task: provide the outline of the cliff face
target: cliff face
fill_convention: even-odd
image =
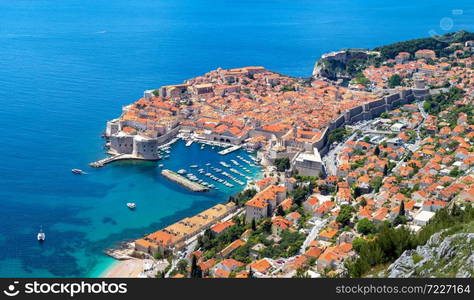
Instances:
[[[432,236],[426,244],[415,249],[406,251],[382,274],[377,274],[395,278],[422,277],[459,277],[468,278],[474,276],[474,233],[459,233],[446,236],[446,232],[438,232]]]
[[[378,57],[380,53],[364,50],[351,49],[349,50],[344,50],[333,52],[323,55],[319,61],[317,61],[313,70],[313,78],[327,78],[331,80],[344,79],[349,79],[353,77],[362,70],[370,62],[371,58]]]

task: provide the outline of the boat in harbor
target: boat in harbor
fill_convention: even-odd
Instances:
[[[159,164],[160,169],[161,168],[165,166],[163,164]]]
[[[42,229],[42,228],[41,226],[39,233],[37,235],[37,239],[39,242],[43,242],[45,239],[45,234]]]
[[[197,168],[199,166],[197,165],[191,165],[190,168]]]
[[[218,163],[225,167],[229,168],[232,167],[228,164],[224,162],[220,162]]]
[[[185,169],[181,169],[176,172],[181,175],[186,174],[186,170]]]
[[[87,173],[80,169],[72,169],[71,172],[75,174],[82,175],[86,174]]]
[[[132,210],[136,208],[136,204],[132,202],[131,204],[130,202],[126,204],[128,208]]]

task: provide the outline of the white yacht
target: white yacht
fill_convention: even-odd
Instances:
[[[37,240],[40,242],[43,242],[45,239],[45,234],[42,229],[41,227],[39,234],[38,232],[37,236]]]
[[[132,210],[136,208],[136,204],[134,203],[128,203],[126,204],[128,208]]]

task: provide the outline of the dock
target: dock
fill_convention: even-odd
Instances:
[[[166,169],[165,169],[161,171],[161,175],[170,180],[194,192],[202,192],[209,191],[209,188],[205,187],[205,186],[198,183],[192,181],[170,170]]]
[[[89,166],[96,168],[98,168],[102,167],[107,164],[117,160],[124,159],[124,154],[117,154],[95,162],[90,163]]]
[[[112,154],[112,156],[103,159],[89,164],[90,167],[99,168],[105,166],[105,165],[115,161],[124,160],[147,160],[149,159],[144,159],[131,154]]]
[[[218,152],[218,154],[223,155],[225,155],[240,149],[242,148],[242,145],[236,145],[225,149]]]

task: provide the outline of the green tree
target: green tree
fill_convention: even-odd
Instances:
[[[384,166],[384,168],[383,172],[384,176],[387,176],[388,174],[388,167],[386,163]]]
[[[378,193],[381,186],[382,186],[382,182],[383,178],[378,176],[377,175],[370,183],[370,185],[372,189],[375,193]]]
[[[197,265],[197,260],[195,255],[193,255],[192,259],[191,268],[190,277],[193,278],[202,278],[202,272],[201,268]]]
[[[341,207],[338,217],[336,218],[336,222],[338,222],[345,226],[349,224],[350,220],[352,217],[352,213],[354,212],[354,208],[350,205],[346,204],[342,204]]]
[[[331,132],[328,138],[330,143],[337,142],[341,142],[345,137],[348,133],[348,131],[343,127],[339,127]]]
[[[276,215],[279,216],[284,216],[285,214],[285,213],[281,205],[280,204],[277,208],[277,210]]]
[[[361,248],[363,244],[367,243],[367,241],[363,238],[358,237],[354,239],[352,243],[353,249],[358,253],[360,253]]]
[[[249,269],[248,278],[254,278],[254,274],[252,268],[250,267]]]
[[[379,156],[380,152],[380,150],[379,146],[375,146],[377,147],[374,149],[374,155]]]
[[[402,199],[400,206],[399,212],[399,216],[405,216],[406,212],[405,211],[405,205],[403,200]]]
[[[336,191],[336,187],[333,185],[326,184],[322,184],[318,186],[318,187],[322,195],[328,195],[334,193]]]
[[[181,259],[177,264],[177,268],[178,272],[182,274],[186,274],[187,272],[186,268],[187,270],[188,263],[185,259]]]
[[[394,74],[389,78],[388,83],[390,88],[394,88],[394,87],[402,85],[401,84],[402,79],[399,74]]]
[[[393,226],[396,226],[400,224],[406,224],[407,220],[406,216],[398,215],[397,215],[393,221]]]
[[[290,162],[289,158],[285,157],[286,158],[279,158],[275,159],[274,164],[277,168],[277,171],[282,172],[288,170],[290,167]]]
[[[293,278],[310,278],[310,276],[304,268],[299,268],[296,273]]]
[[[375,225],[369,220],[365,218],[360,220],[359,220],[357,224],[357,231],[362,234],[365,235],[376,232],[375,231]]]
[[[362,189],[360,187],[356,186],[353,190],[353,197],[356,198],[357,198],[362,195]]]

